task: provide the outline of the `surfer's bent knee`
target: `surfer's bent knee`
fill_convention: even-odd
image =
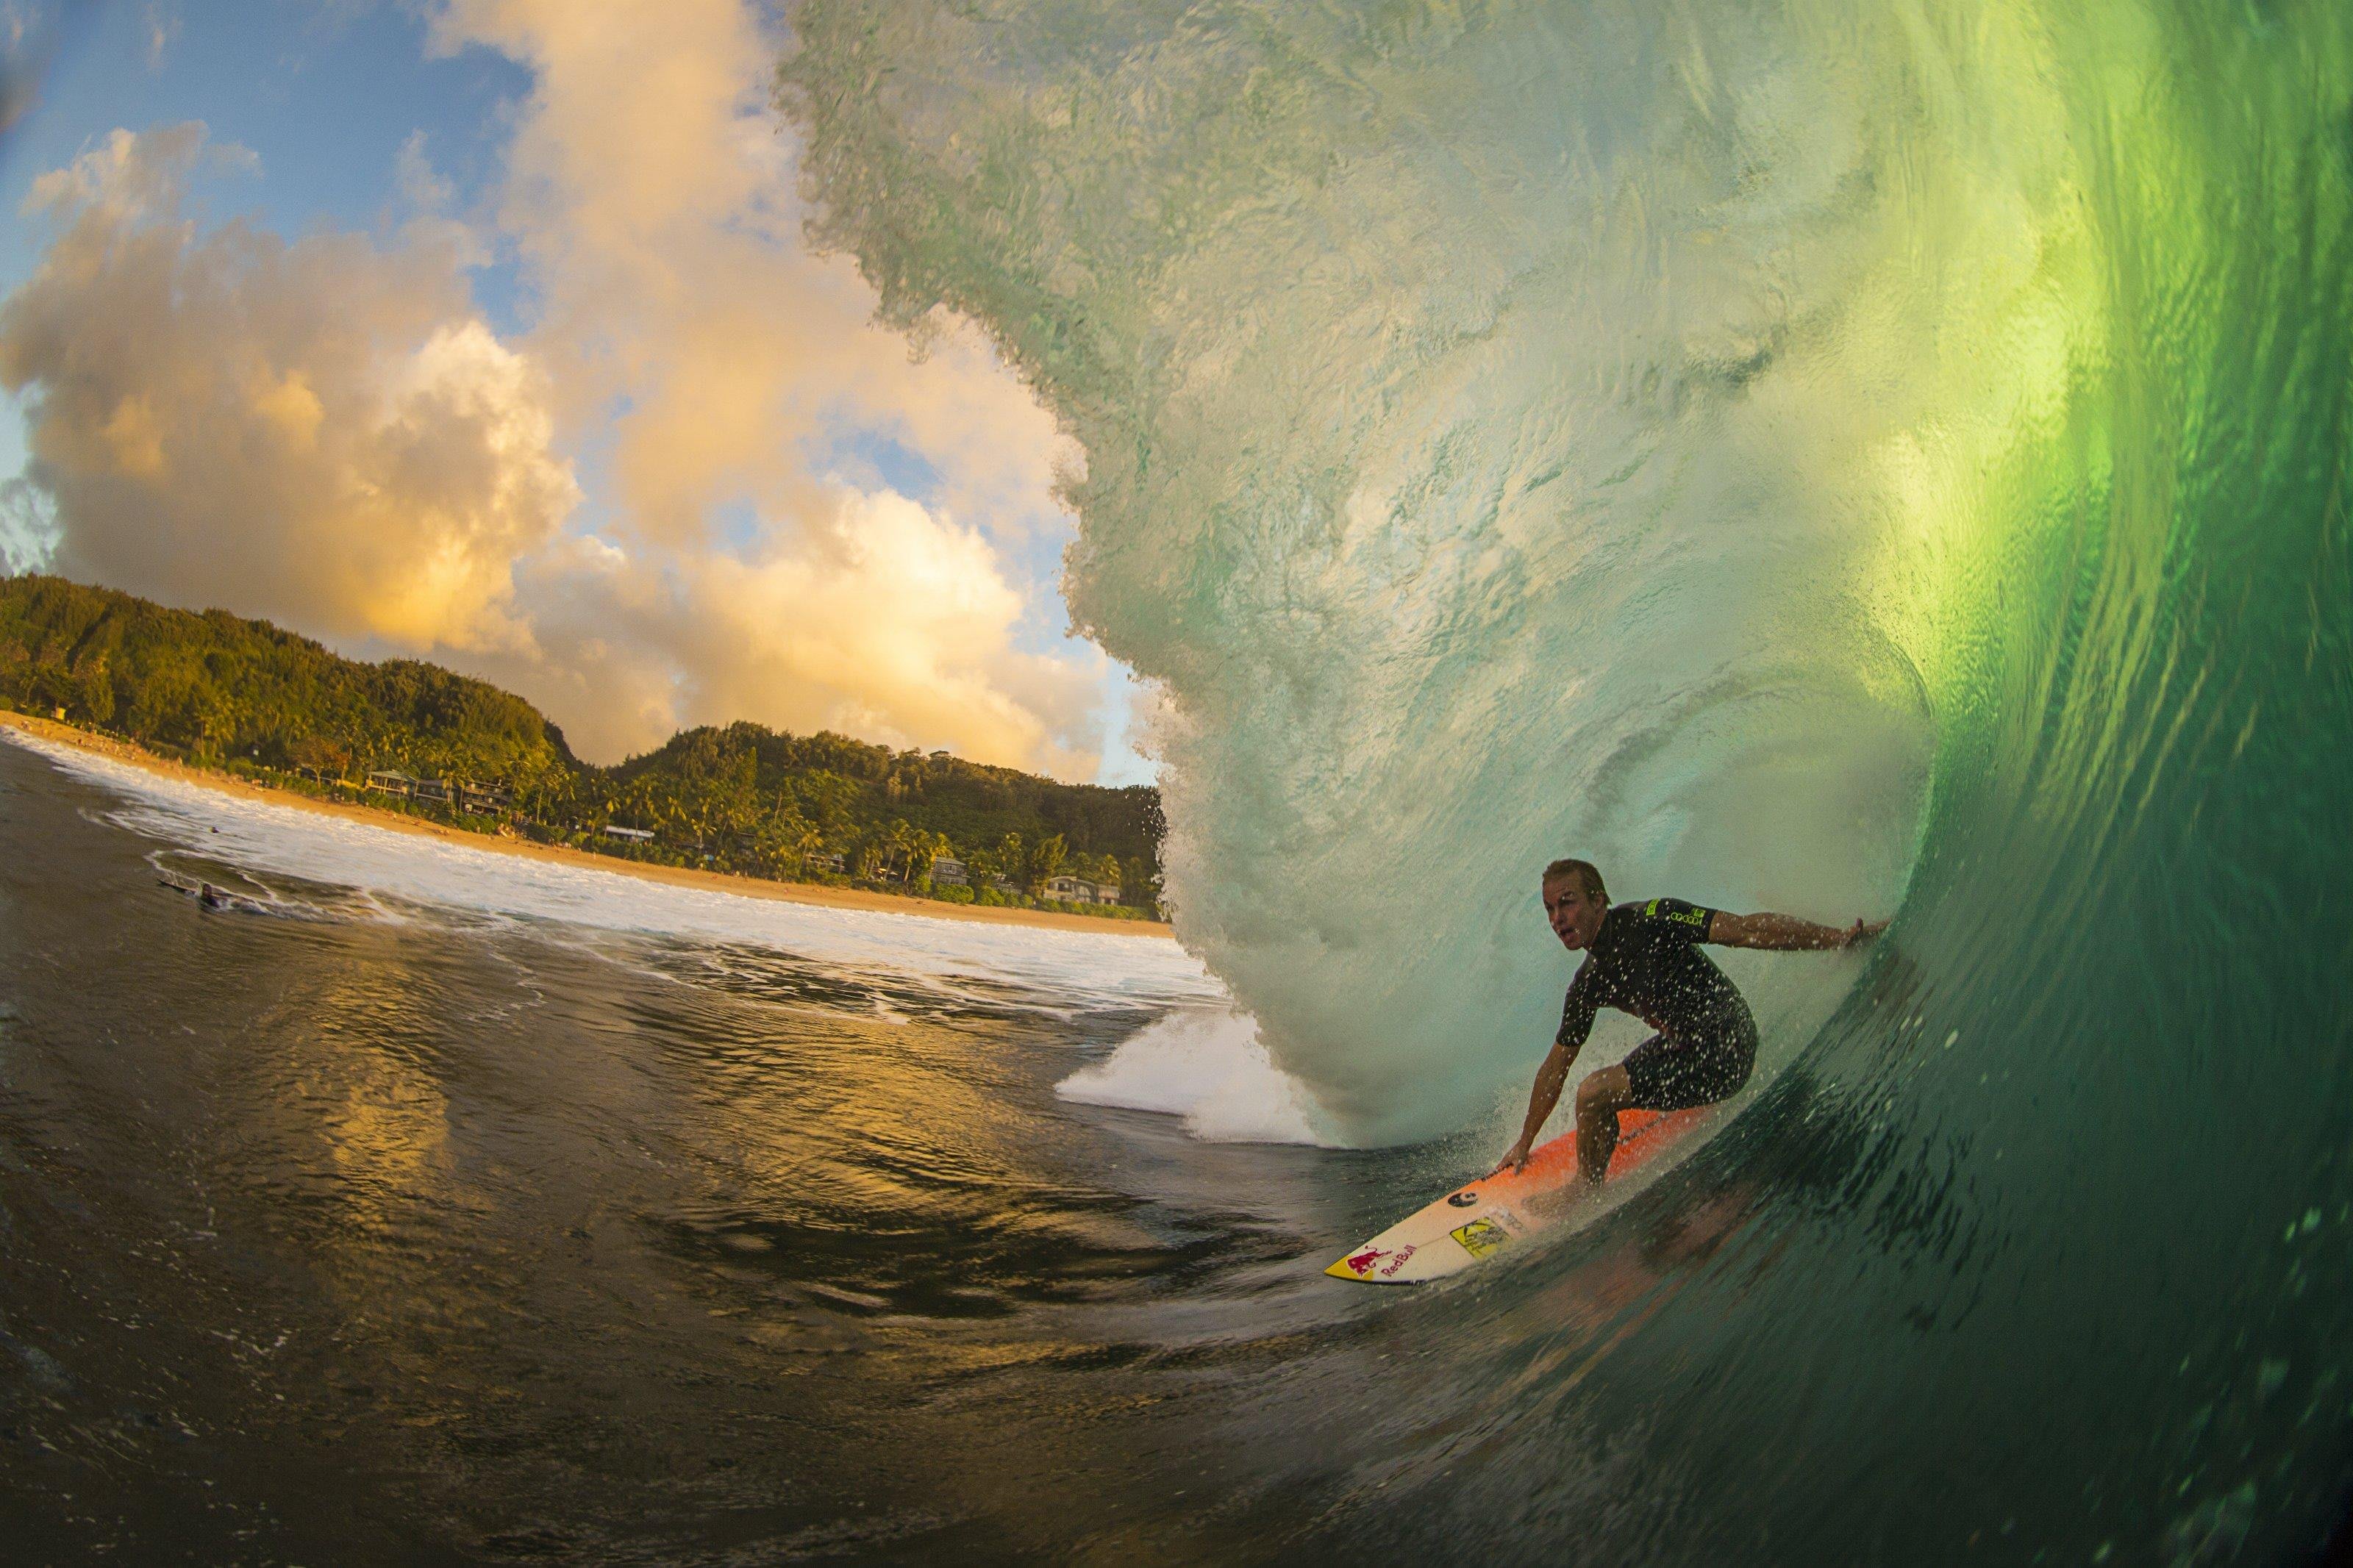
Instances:
[[[1622,1108],[1631,1089],[1621,1065],[1599,1069],[1589,1075],[1579,1085],[1575,1098],[1579,1112],[1593,1113]]]

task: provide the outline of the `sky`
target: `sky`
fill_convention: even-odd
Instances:
[[[745,719],[1117,784],[1151,778],[1131,738],[1138,694],[1124,668],[1070,630],[1058,577],[1073,525],[1055,489],[1083,459],[968,323],[936,321],[922,351],[871,321],[874,298],[849,261],[805,246],[791,134],[767,101],[771,69],[786,41],[776,8],[754,0],[0,0],[0,195],[16,220],[0,231],[0,563],[273,620],[358,658],[422,657],[519,690],[554,718],[581,754],[604,763],[654,747],[681,726]]]

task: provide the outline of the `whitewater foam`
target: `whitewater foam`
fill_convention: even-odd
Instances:
[[[1157,1019],[1117,1047],[1106,1059],[1076,1072],[1057,1086],[1058,1096],[1072,1102],[1144,1110],[1180,1117],[1189,1133],[1207,1142],[1295,1143],[1336,1146],[1340,1142],[1305,1089],[1272,1063],[1254,1019],[1229,1009],[1187,1009]]]

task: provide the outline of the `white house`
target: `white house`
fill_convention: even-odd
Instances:
[[[932,862],[931,879],[934,884],[968,886],[967,869],[962,861],[942,856]]]
[[[649,843],[655,837],[654,832],[607,824],[602,830],[605,836],[615,839],[636,843]]]

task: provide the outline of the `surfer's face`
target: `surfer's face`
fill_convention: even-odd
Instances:
[[[1574,876],[1544,884],[1542,897],[1550,924],[1564,946],[1573,951],[1586,948],[1598,931],[1607,910],[1600,900],[1590,897],[1581,879]]]

